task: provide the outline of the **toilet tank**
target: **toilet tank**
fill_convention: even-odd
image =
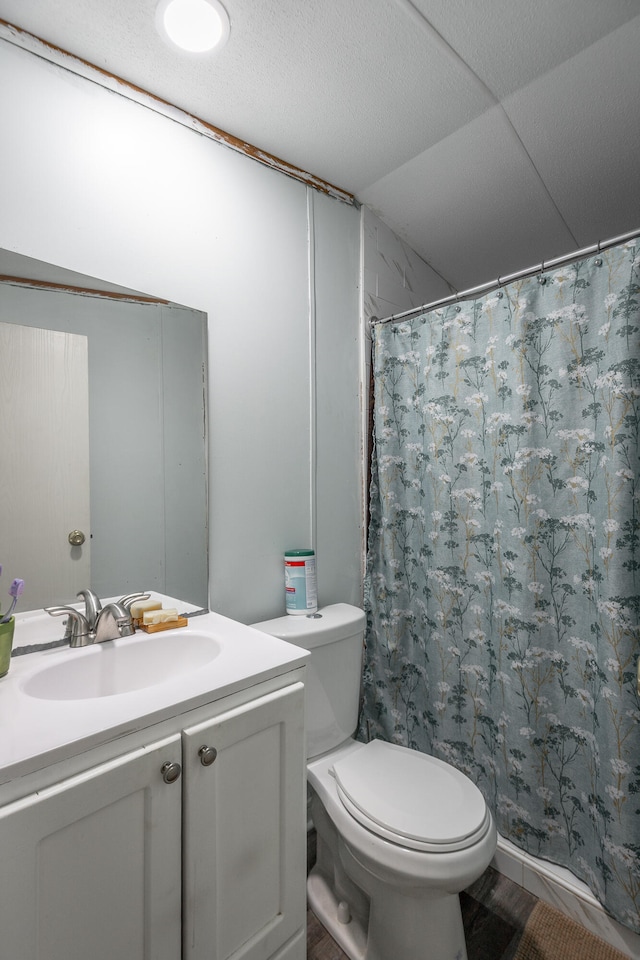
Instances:
[[[308,650],[311,656],[307,666],[306,699],[306,731],[308,760],[316,757],[332,749],[353,735],[357,726],[364,636],[365,616],[361,609],[344,603],[339,603],[319,609],[316,614],[305,616],[288,615],[272,620],[251,624],[257,629]]]

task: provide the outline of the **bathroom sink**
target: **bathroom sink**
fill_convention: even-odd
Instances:
[[[91,699],[119,695],[161,684],[202,667],[217,657],[222,649],[220,643],[210,635],[181,629],[158,634],[145,635],[137,633],[133,638],[102,643],[64,653],[64,660],[48,664],[25,678],[21,684],[22,691],[30,697],[46,700],[74,700]]]

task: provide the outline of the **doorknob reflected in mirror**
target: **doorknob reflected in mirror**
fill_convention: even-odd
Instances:
[[[78,546],[82,545],[85,541],[85,534],[81,531],[76,529],[71,531],[68,536],[68,542],[73,546]]]

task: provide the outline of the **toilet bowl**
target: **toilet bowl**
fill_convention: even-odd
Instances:
[[[484,873],[496,850],[496,827],[480,791],[470,779],[449,764],[425,754],[377,739],[365,744],[350,738],[356,727],[364,624],[363,612],[345,603],[323,608],[312,618],[286,617],[253,625],[257,628],[309,649],[312,657],[307,668],[306,716],[309,753],[307,768],[311,815],[317,834],[317,858],[308,876],[307,891],[311,908],[351,960],[468,960],[458,894]]]
[[[318,858],[307,880],[310,906],[352,960],[450,960],[467,958],[458,894],[482,874],[491,861],[496,848],[496,828],[481,794],[468,778],[434,758],[379,741],[363,744],[351,741],[330,754],[309,763],[307,769],[312,802],[312,816],[318,835]],[[349,880],[366,896],[355,895]],[[424,787],[430,773],[434,774],[432,785]],[[343,781],[347,782],[349,793],[345,794]]]

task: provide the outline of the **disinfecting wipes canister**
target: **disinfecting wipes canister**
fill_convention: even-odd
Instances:
[[[300,615],[315,613],[317,609],[316,562],[314,549],[297,549],[284,552],[286,610],[287,614]]]

